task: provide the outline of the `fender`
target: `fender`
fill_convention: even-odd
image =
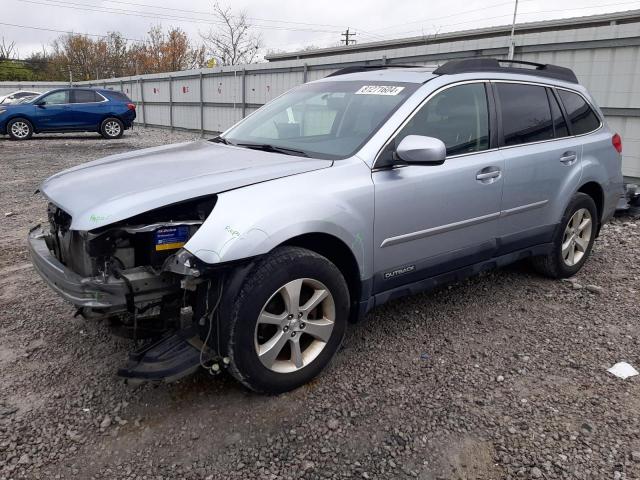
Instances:
[[[219,194],[217,204],[200,229],[183,247],[206,264],[217,264],[240,260],[267,253],[279,245],[296,236],[317,232],[333,235],[343,241],[351,250],[358,263],[361,279],[369,278],[372,274],[373,245],[364,242],[364,238],[372,238],[374,210],[374,190],[369,167],[357,157],[336,161],[332,167],[247,186]]]

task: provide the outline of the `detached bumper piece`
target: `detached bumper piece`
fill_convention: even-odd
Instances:
[[[215,358],[215,353],[203,344],[199,337],[197,328],[191,326],[172,335],[168,335],[155,342],[129,354],[129,360],[126,366],[118,370],[118,375],[124,378],[128,384],[138,384],[146,382],[154,382],[171,383],[194,373],[200,368],[201,352],[203,362],[208,362]]]

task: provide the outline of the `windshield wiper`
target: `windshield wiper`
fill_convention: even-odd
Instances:
[[[208,140],[211,142],[217,143],[221,143],[227,145],[233,145],[233,144],[224,138],[220,136],[217,136],[212,139]]]
[[[284,147],[276,146],[269,144],[245,143],[238,143],[237,146],[258,150],[276,153],[280,153],[288,155],[307,157],[310,156],[305,152],[300,150],[292,149]]]

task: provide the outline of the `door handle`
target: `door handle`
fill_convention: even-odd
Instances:
[[[577,159],[577,154],[574,152],[568,151],[570,152],[565,152],[560,158],[560,162],[566,165],[572,165]]]
[[[479,171],[476,175],[476,180],[477,180],[483,183],[492,183],[496,180],[501,176],[501,170],[496,167],[486,167]]]

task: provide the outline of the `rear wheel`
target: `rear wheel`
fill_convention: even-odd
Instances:
[[[558,231],[554,239],[552,252],[545,256],[532,258],[532,264],[536,270],[546,276],[553,278],[565,278],[575,275],[583,266],[591,252],[597,231],[598,221],[596,205],[591,197],[582,193],[577,193],[572,199],[564,214]]]
[[[7,132],[11,139],[16,140],[26,140],[32,137],[33,133],[33,127],[31,123],[27,120],[22,118],[11,119],[7,125]]]
[[[349,310],[349,295],[346,283],[339,269],[327,259],[312,251],[296,247],[284,247],[276,250],[263,259],[247,277],[236,300],[232,311],[228,347],[231,374],[249,388],[258,392],[277,393],[291,390],[311,380],[323,370],[339,348],[345,332]]]
[[[100,132],[103,137],[107,139],[116,139],[122,137],[124,130],[124,125],[119,119],[115,118],[108,118],[103,121],[101,125]]]

